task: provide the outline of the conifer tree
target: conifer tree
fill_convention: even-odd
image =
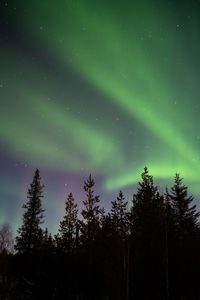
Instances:
[[[173,211],[169,194],[168,188],[166,186],[166,190],[164,196],[164,205],[165,209],[164,222],[164,228],[165,228],[164,232],[165,236],[164,243],[164,255],[165,275],[165,280],[166,296],[166,300],[170,299],[170,273],[169,264],[171,267],[172,259],[173,261],[172,254],[174,252],[174,248],[173,248],[175,240],[175,234],[174,236],[175,231],[174,226],[174,220]]]
[[[124,202],[125,198],[121,190],[116,200],[112,201],[111,202],[111,217],[112,223],[115,229],[119,234],[121,238],[124,238],[127,233],[128,226],[127,225],[127,206],[128,202]]]
[[[163,260],[164,256],[163,249],[165,235],[164,234],[164,208],[163,197],[161,197],[156,186],[154,185],[153,178],[149,173],[147,168],[145,167],[142,176],[142,182],[139,182],[139,186],[133,200],[133,206],[131,210],[131,233],[132,237],[131,256],[130,258],[132,262],[131,269],[131,284],[130,289],[132,298],[139,299],[146,299],[148,298],[161,299],[165,296],[159,294],[162,289],[163,283],[162,278],[165,271],[163,265]],[[146,289],[142,289],[144,285]]]
[[[16,242],[15,249],[19,252],[26,252],[30,253],[31,251],[40,247],[42,243],[43,236],[41,227],[40,226],[43,222],[44,214],[43,216],[44,209],[42,209],[41,199],[43,196],[42,192],[44,185],[41,185],[40,180],[40,173],[38,169],[36,169],[34,177],[32,182],[28,191],[27,200],[26,204],[22,205],[25,210],[23,216],[23,221],[22,225],[18,230],[18,235],[16,238]]]
[[[183,179],[177,174],[175,175],[174,184],[169,193],[169,197],[171,204],[173,214],[174,230],[174,236],[173,243],[171,243],[171,249],[173,249],[170,256],[171,258],[171,281],[174,285],[172,294],[177,294],[179,299],[183,298],[190,299],[194,299],[197,297],[190,295],[195,291],[197,282],[194,284],[196,279],[196,275],[199,271],[197,265],[198,260],[199,262],[198,227],[198,218],[199,214],[196,210],[196,205],[192,205],[193,200],[193,196],[188,196],[188,188],[183,183]],[[171,233],[169,237],[173,236]],[[169,251],[170,249],[170,243],[169,245]]]
[[[134,223],[132,227],[133,231],[138,230],[136,231],[141,230],[145,228],[149,231],[151,229],[154,223],[154,222],[151,221],[156,221],[159,216],[162,220],[162,218],[161,214],[164,213],[164,207],[163,198],[159,196],[158,190],[156,186],[154,186],[153,178],[154,177],[148,174],[149,173],[147,167],[145,167],[143,172],[142,175],[142,182],[139,182],[139,186],[137,192],[133,197],[133,205],[131,213],[131,217],[133,222]]]
[[[81,225],[81,229],[82,235],[83,240],[87,240],[91,241],[94,240],[99,228],[100,220],[100,214],[101,210],[98,204],[100,200],[99,201],[99,196],[94,196],[94,192],[93,188],[95,183],[90,174],[88,179],[84,182],[84,189],[86,193],[87,198],[83,203],[85,208],[83,209],[81,213],[84,219],[84,220]]]
[[[77,214],[78,214],[77,204],[75,204],[73,195],[71,192],[68,196],[67,200],[65,203],[65,215],[63,219],[60,223],[59,233],[56,237],[56,239],[58,247],[68,254],[72,252],[75,246],[78,222]]]
[[[174,185],[171,189],[169,195],[171,202],[174,215],[175,222],[178,232],[179,230],[179,235],[181,235],[188,232],[188,230],[193,229],[197,226],[197,225],[199,214],[196,210],[196,205],[192,205],[193,200],[194,200],[192,196],[188,196],[188,189],[183,183],[183,178],[180,178],[179,174],[176,174],[175,177],[174,181]]]
[[[128,221],[128,217],[127,206],[128,202],[125,201],[125,198],[121,190],[120,191],[116,200],[112,201],[111,202],[111,223],[115,233],[117,233],[117,235],[115,235],[116,240],[115,241],[117,246],[113,251],[118,258],[118,259],[119,260],[115,261],[116,267],[118,263],[119,282],[120,281],[118,284],[119,286],[119,294],[123,295],[123,297],[128,297],[128,290],[129,262],[129,249],[128,236],[129,232]]]

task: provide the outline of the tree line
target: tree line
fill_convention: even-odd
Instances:
[[[0,275],[4,274],[7,279],[0,281],[0,293],[7,299],[44,299],[104,300],[157,299],[162,300],[200,299],[200,290],[198,286],[200,281],[200,228],[198,220],[200,214],[193,202],[193,196],[188,196],[188,190],[179,174],[175,175],[173,186],[161,194],[145,166],[130,208],[121,190],[115,200],[111,201],[111,210],[107,213],[100,205],[100,199],[94,190],[95,182],[91,175],[84,183],[85,198],[80,219],[78,215],[78,208],[72,193],[66,198],[64,216],[59,225],[58,233],[52,237],[47,228],[42,230],[42,224],[44,220],[44,210],[42,206],[43,191],[44,187],[41,183],[40,172],[36,169],[33,180],[27,194],[27,201],[23,206],[24,210],[21,227],[18,229],[14,247],[14,254],[9,254],[1,250],[0,261]],[[1,245],[1,232],[0,234],[0,247]]]

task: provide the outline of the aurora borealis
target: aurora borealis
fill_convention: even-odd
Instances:
[[[0,222],[9,221],[15,229],[21,218],[21,206],[26,197],[26,191],[36,167],[40,169],[46,192],[44,202],[48,227],[53,230],[57,227],[58,220],[63,214],[63,206],[67,193],[73,192],[77,201],[84,197],[82,190],[83,181],[91,171],[94,176],[103,203],[106,207],[121,188],[130,199],[135,185],[139,179],[143,168],[146,164],[159,186],[164,189],[163,183],[171,183],[176,171],[183,176],[191,191],[197,198],[200,191],[199,183],[200,161],[199,153],[200,141],[200,104],[199,97],[200,75],[200,1],[94,1],[85,0],[53,1],[19,1],[0,1],[0,101],[1,105],[0,116],[0,177],[1,183]]]

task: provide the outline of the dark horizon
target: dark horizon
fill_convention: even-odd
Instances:
[[[65,204],[64,216],[60,221],[58,232],[53,236],[46,227],[44,231],[41,226],[45,218],[45,210],[43,206],[44,185],[42,183],[39,169],[36,169],[31,183],[27,193],[27,199],[23,206],[22,225],[18,228],[17,235],[14,241],[8,224],[0,227],[0,298],[5,299],[35,299],[104,300],[135,300],[152,299],[159,300],[200,299],[198,284],[200,277],[199,269],[200,265],[199,253],[200,249],[200,226],[199,219],[200,213],[194,204],[193,197],[188,194],[188,189],[180,175],[176,174],[173,185],[170,189],[166,189],[164,194],[160,194],[154,182],[153,177],[145,166],[130,208],[121,190],[111,204],[110,212],[105,211],[95,190],[95,182],[91,174],[84,182],[85,197],[81,213],[82,219],[78,214],[78,208],[72,193],[68,194]]]

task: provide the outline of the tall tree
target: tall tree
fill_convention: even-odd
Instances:
[[[67,254],[72,253],[75,246],[77,230],[78,222],[78,218],[77,216],[78,212],[77,205],[74,201],[74,198],[72,193],[71,192],[68,196],[67,200],[65,203],[65,214],[62,221],[60,222],[60,226],[58,235],[56,236],[56,240],[59,248],[63,250],[64,252],[69,253]]]
[[[83,240],[87,240],[90,241],[94,240],[99,228],[100,218],[100,214],[101,210],[98,204],[100,200],[99,201],[99,196],[94,196],[94,192],[93,188],[95,184],[94,180],[92,178],[91,174],[90,174],[88,179],[84,182],[84,189],[86,193],[87,199],[83,201],[84,207],[85,207],[82,211],[81,213],[83,217],[84,221],[83,220],[81,228]]]
[[[197,283],[196,279],[196,275],[199,271],[199,267],[197,267],[199,259],[199,231],[198,222],[199,212],[197,212],[196,207],[193,203],[193,196],[188,196],[188,187],[183,184],[183,178],[181,178],[179,174],[176,174],[174,180],[174,184],[171,188],[168,196],[170,200],[172,210],[174,226],[174,233],[172,232],[169,236],[170,238],[174,235],[173,243],[169,243],[169,250],[172,249],[170,255],[169,268],[171,264],[171,279],[170,284],[173,294],[177,296],[180,299],[184,297],[187,299],[197,299],[198,297],[194,295],[198,293],[196,287]]]
[[[144,299],[148,298],[161,299],[164,297],[165,292],[163,289],[163,279],[165,272],[163,265],[163,261],[164,255],[163,251],[164,237],[164,208],[163,197],[161,197],[156,186],[154,185],[153,178],[149,173],[147,168],[145,167],[142,176],[142,182],[139,182],[139,186],[136,193],[133,198],[133,206],[131,211],[132,245],[131,244],[132,250],[130,255],[131,263],[131,297],[137,299]]]
[[[127,235],[128,226],[127,221],[127,206],[128,202],[125,202],[125,198],[121,190],[120,190],[119,194],[116,200],[112,201],[111,202],[111,217],[112,223],[114,228],[119,234],[122,239]]]
[[[181,179],[179,174],[175,174],[174,184],[170,191],[169,196],[172,206],[173,209],[176,226],[180,237],[184,234],[193,229],[197,226],[199,214],[196,209],[196,205],[192,205],[193,200],[194,200],[193,196],[188,196],[188,187],[183,184],[183,179],[182,177]]]
[[[28,191],[27,200],[26,204],[22,205],[25,210],[23,216],[23,221],[22,225],[18,230],[18,235],[16,238],[16,242],[15,249],[19,252],[29,252],[41,246],[43,237],[42,230],[40,226],[43,222],[44,214],[43,216],[44,209],[42,208],[41,199],[43,196],[42,192],[44,185],[41,185],[40,180],[40,173],[38,169],[36,169],[33,180]]]
[[[166,296],[166,300],[169,300],[171,295],[170,290],[171,276],[170,276],[172,272],[169,267],[170,266],[171,268],[173,258],[172,257],[172,253],[174,253],[174,244],[176,241],[175,235],[174,216],[169,194],[168,188],[166,186],[166,190],[164,196],[165,215],[164,218],[164,225],[165,231],[164,229],[165,234],[164,245],[164,255],[165,275]]]
[[[125,201],[125,198],[121,190],[120,191],[116,200],[112,201],[111,202],[111,221],[112,227],[115,233],[116,233],[115,238],[117,238],[116,243],[117,246],[116,249],[113,249],[113,253],[118,254],[118,260],[115,261],[116,266],[118,263],[118,270],[120,282],[116,283],[119,287],[119,293],[120,297],[124,298],[128,298],[128,294],[129,292],[128,288],[129,262],[129,245],[128,236],[129,232],[128,219],[127,204],[129,203]]]
[[[161,216],[164,212],[164,208],[163,197],[160,197],[157,186],[155,186],[153,180],[153,176],[149,175],[149,172],[146,166],[142,175],[142,182],[139,182],[139,186],[136,193],[133,197],[133,206],[131,210],[132,225],[133,235],[136,229],[138,234],[140,230],[151,230],[158,218],[163,218]]]

